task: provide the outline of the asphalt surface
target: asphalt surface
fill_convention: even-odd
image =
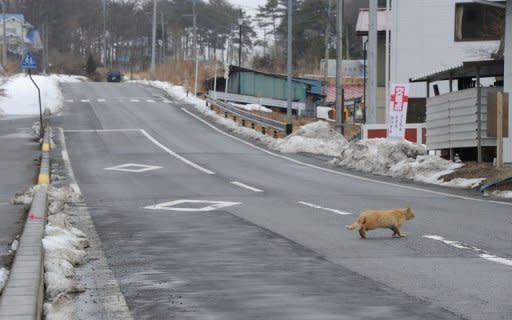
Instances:
[[[382,179],[372,180],[349,176],[315,157],[287,155],[283,158],[246,144],[218,132],[185,111],[194,112],[193,108],[164,95],[160,90],[135,84],[82,83],[61,85],[65,101],[63,114],[52,119],[52,125],[64,128],[71,163],[111,269],[135,319],[512,319],[512,266],[506,264],[512,257],[512,208],[511,204],[464,197],[466,193],[447,194],[448,189],[409,184],[401,186]],[[392,239],[390,230],[371,231],[368,240],[360,240],[358,234],[345,229],[344,225],[353,222],[356,213],[371,208],[407,207],[415,209],[417,218],[407,223],[402,230],[409,235],[403,239]],[[113,167],[128,164],[155,166],[154,170],[140,172],[118,171]],[[228,206],[205,210],[213,204],[205,201],[230,202]],[[157,205],[170,202],[171,211]]]
[[[16,194],[35,184],[39,170],[37,161],[40,155],[40,144],[32,138],[32,124],[38,119],[27,117],[6,117],[0,119],[0,268],[4,267],[9,270],[14,255],[10,252],[12,241],[21,234],[26,216],[26,210],[24,205],[15,205],[11,204],[11,200]]]

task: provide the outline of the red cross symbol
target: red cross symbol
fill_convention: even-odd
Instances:
[[[406,94],[406,87],[404,86],[396,86],[394,90],[394,92],[391,96],[391,101],[393,105],[393,110],[401,112],[403,110],[404,106],[408,101],[408,97]]]

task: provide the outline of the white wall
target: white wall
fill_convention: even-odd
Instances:
[[[466,61],[485,59],[490,59],[490,53],[496,51],[499,45],[499,41],[461,42],[454,42],[455,12],[455,3],[469,1],[453,0],[392,0],[391,53],[390,76],[391,82],[408,82],[410,78],[417,77],[454,66]],[[418,84],[411,84],[411,97],[426,97],[426,86],[423,82]],[[441,93],[449,91],[447,82],[439,85]]]

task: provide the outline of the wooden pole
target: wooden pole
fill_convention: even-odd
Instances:
[[[497,123],[496,121],[497,127],[497,144],[496,167],[499,168],[503,168],[503,93],[499,92],[497,94]]]

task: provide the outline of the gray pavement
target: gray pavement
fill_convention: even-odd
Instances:
[[[36,118],[26,117],[22,118],[18,117],[10,117],[8,118],[0,118],[0,266],[9,269],[13,259],[13,255],[9,253],[10,243],[22,232],[26,216],[26,210],[23,205],[12,205],[10,201],[16,193],[34,185],[36,183],[39,170],[38,162],[36,161],[40,155],[40,144],[31,137],[31,127]]]
[[[510,266],[479,258],[475,250],[463,250],[422,236],[437,235],[506,258],[511,258],[510,204],[492,202],[478,197],[474,201],[471,192],[452,192],[448,189],[409,183],[405,186],[388,183],[390,179],[365,180],[346,175],[344,170],[332,167],[314,157],[290,156],[293,161],[271,155],[220,134],[183,111],[193,109],[178,101],[167,102],[160,90],[132,84],[63,84],[63,91],[68,103],[62,116],[53,119],[53,126],[63,126],[73,168],[108,261],[135,318],[218,319],[431,319],[506,319],[512,317]],[[344,225],[354,220],[354,214],[366,209],[413,206],[418,217],[404,226],[408,238],[392,240],[388,230],[371,232],[369,241],[359,240],[357,233],[345,230]],[[236,205],[201,213],[193,202],[181,203],[181,211],[149,210],[148,206],[176,200],[233,201]],[[155,170],[143,172],[104,170],[128,163],[157,166]],[[199,170],[171,153],[176,153],[210,172]],[[319,165],[331,171],[322,170],[294,161],[300,160]],[[352,213],[345,216],[326,211],[322,207]],[[256,188],[263,192],[240,187],[240,183]],[[315,204],[316,208],[305,206],[304,202]]]

